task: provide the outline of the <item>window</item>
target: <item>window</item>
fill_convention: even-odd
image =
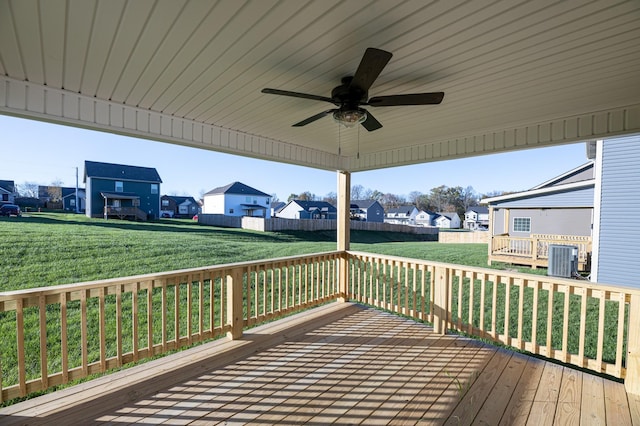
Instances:
[[[150,190],[151,194],[158,194],[159,191],[158,184],[151,184],[151,188]]]
[[[115,191],[118,192],[123,192],[123,182],[121,181],[116,181],[115,184]]]
[[[162,206],[164,207],[168,207],[169,205],[169,200],[164,199],[163,201],[162,199]]]
[[[70,205],[71,207],[75,207],[76,203],[74,198],[73,198],[71,199],[70,200]]]
[[[232,209],[229,209],[229,213],[232,214],[234,213],[234,209],[230,208]]]
[[[513,223],[513,231],[516,232],[530,232],[531,228],[531,218],[517,217],[515,217]]]

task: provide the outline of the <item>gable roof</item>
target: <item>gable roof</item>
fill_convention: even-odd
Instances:
[[[244,195],[251,195],[271,197],[272,196],[249,186],[240,182],[236,181],[224,186],[218,187],[204,194],[205,195],[227,194]]]
[[[90,161],[85,161],[85,169],[84,182],[88,178],[98,178],[120,180],[134,181],[156,183],[161,183],[162,181],[158,173],[155,168],[106,163]]]
[[[385,213],[391,213],[404,214],[409,215],[414,209],[418,210],[416,206],[410,205],[406,205],[408,206],[400,206],[396,208],[388,208]]]
[[[0,189],[2,189],[10,193],[13,193],[15,190],[15,185],[13,180],[0,180]]]
[[[508,201],[531,199],[548,195],[572,192],[583,190],[595,187],[595,179],[593,176],[593,171],[594,163],[591,161],[551,179],[527,191],[518,192],[499,196],[482,199],[479,203],[493,205]]]
[[[488,207],[484,206],[471,206],[473,207],[469,207],[466,212],[470,212],[471,211],[475,212],[479,214],[487,214],[489,211]]]
[[[316,209],[320,210],[333,211],[337,211],[336,207],[329,203],[325,201],[310,201],[293,199],[290,203],[296,203],[306,211],[316,210]]]
[[[577,182],[594,179],[594,162],[590,161],[551,179],[530,189],[534,190],[568,183]]]
[[[179,196],[167,195],[163,195],[162,198],[168,198],[172,199],[175,203],[179,205],[183,203],[188,200],[189,201],[193,204],[198,204],[196,200],[193,197],[189,196]]]
[[[453,216],[457,216],[457,213],[455,212],[437,212],[437,214],[439,217],[443,217],[448,219],[451,220],[455,217]]]
[[[373,205],[377,203],[379,204],[380,203],[376,200],[352,200],[350,204],[350,208],[354,208],[367,209],[371,207]]]

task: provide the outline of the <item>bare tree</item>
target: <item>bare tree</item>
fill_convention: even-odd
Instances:
[[[465,213],[470,207],[478,205],[478,195],[472,186],[467,186],[461,193],[461,198],[462,206]]]
[[[330,192],[324,196],[322,201],[325,201],[335,206],[336,204],[337,206],[337,194],[334,192]]]
[[[417,191],[413,191],[409,193],[408,200],[410,203],[417,206],[419,202],[420,198],[423,194],[421,192]]]
[[[38,190],[39,184],[32,182],[24,182],[24,183],[16,185],[16,191],[21,197],[32,198],[38,198]]]
[[[350,194],[351,200],[362,200],[365,192],[365,188],[361,185],[352,185]]]

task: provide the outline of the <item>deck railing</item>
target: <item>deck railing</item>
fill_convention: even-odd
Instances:
[[[232,264],[115,279],[0,293],[0,321],[2,337],[0,348],[0,401],[12,399],[134,362],[227,334],[233,338],[241,335],[243,328],[335,299],[338,294],[336,271],[339,254],[334,252],[263,261]]]
[[[628,377],[629,361],[633,364],[633,386],[637,386],[637,354],[640,329],[640,290],[614,286],[605,286],[583,281],[439,263],[365,253],[350,252],[350,271],[347,292],[348,298],[413,318],[434,323],[434,331],[454,330],[573,365],[620,378]]]
[[[147,215],[144,211],[137,207],[123,207],[109,206],[105,206],[103,215],[106,220],[110,217],[117,217],[121,219],[125,218],[130,217],[136,220],[147,221]]]
[[[627,387],[640,394],[640,291],[616,286],[604,286],[588,282],[349,251],[326,253],[224,265],[76,284],[0,293],[0,320],[3,343],[0,347],[0,398],[7,400],[41,390],[220,336],[239,338],[244,328],[333,300],[349,299],[433,324],[436,333],[454,330],[587,369],[625,379]]]
[[[533,234],[529,237],[517,237],[506,235],[495,235],[491,237],[489,260],[489,265],[492,262],[504,262],[517,264],[528,265],[534,268],[548,266],[548,260],[549,246],[554,244],[565,245],[570,245],[578,247],[578,269],[582,271],[587,270],[589,263],[589,258],[592,248],[591,237],[587,236],[554,235],[550,234]]]

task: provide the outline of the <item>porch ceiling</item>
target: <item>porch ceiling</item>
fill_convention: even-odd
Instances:
[[[255,1],[49,0],[0,0],[0,113],[47,120],[213,150],[325,169],[357,171],[578,141],[640,131],[640,3],[636,0],[438,1]],[[370,90],[370,96],[419,92],[445,91],[444,102],[437,106],[368,108],[385,127],[374,132],[341,130],[327,117],[299,129],[290,125],[332,107],[329,103],[263,94],[259,91],[265,87],[329,96],[342,77],[354,73],[367,46],[392,51],[392,59]]]

